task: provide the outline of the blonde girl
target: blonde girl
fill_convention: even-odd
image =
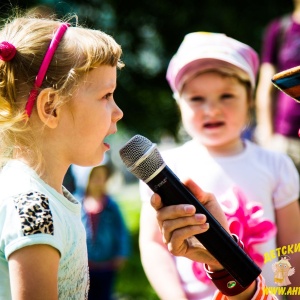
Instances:
[[[61,184],[68,168],[72,163],[84,166],[91,166],[99,164],[110,147],[104,139],[117,131],[117,123],[124,115],[114,101],[113,94],[116,88],[116,73],[123,65],[120,59],[121,49],[112,37],[100,31],[71,26],[61,21],[24,17],[18,17],[6,23],[0,31],[0,133],[1,139],[0,154],[1,168],[0,186],[0,299],[86,299],[89,283],[85,232],[80,219],[81,206],[75,199]]]

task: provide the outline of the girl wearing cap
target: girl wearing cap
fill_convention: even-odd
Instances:
[[[245,250],[262,269],[262,273],[268,286],[274,286],[272,266],[274,259],[268,259],[265,254],[278,248],[300,243],[300,216],[298,200],[299,190],[299,177],[296,169],[290,158],[283,154],[268,151],[241,137],[243,131],[247,125],[254,92],[257,71],[259,63],[257,53],[250,47],[223,34],[197,32],[186,35],[176,54],[171,59],[167,72],[167,79],[180,109],[183,126],[192,139],[181,146],[162,152],[166,164],[182,179],[190,178],[202,189],[213,193],[216,197],[227,217],[230,232],[236,234],[243,241]],[[140,188],[143,201],[140,223],[140,245],[142,262],[149,280],[161,299],[203,299],[211,300],[216,290],[216,281],[209,278],[202,264],[191,260],[188,253],[180,252],[181,257],[171,255],[162,239],[159,228],[156,224],[156,214],[149,203],[152,192],[142,181]],[[167,237],[179,228],[167,228],[166,223],[161,223],[166,244],[171,241]],[[294,254],[292,264],[295,270],[300,269],[300,254]],[[260,282],[258,278],[257,288],[253,299],[259,299]],[[229,292],[217,285],[225,295]],[[176,218],[170,214],[164,220]],[[184,223],[182,218],[178,227]]]
[[[105,142],[105,138],[117,131],[117,123],[124,115],[113,99],[116,82],[117,69],[124,65],[120,60],[121,48],[113,38],[100,31],[74,27],[59,21],[26,17],[18,17],[4,25],[0,32],[0,132],[1,136],[0,215],[0,300],[17,299],[39,300],[44,299],[86,299],[89,282],[85,231],[81,221],[81,204],[62,186],[63,178],[71,163],[85,166],[99,165],[110,146]]]

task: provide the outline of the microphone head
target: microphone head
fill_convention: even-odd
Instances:
[[[139,135],[135,135],[119,150],[120,156],[123,162],[130,172],[138,178],[146,182],[152,179],[165,165],[165,163],[156,147],[156,144],[154,144],[148,139],[143,136]]]

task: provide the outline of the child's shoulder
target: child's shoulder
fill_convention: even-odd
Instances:
[[[12,197],[13,198],[18,197],[23,194],[25,195],[31,191],[38,191],[39,187],[35,179],[37,176],[34,171],[27,166],[21,162],[17,161],[12,161],[6,164],[1,171],[0,178],[0,199],[4,199]]]
[[[246,141],[245,141],[247,149],[249,155],[254,156],[257,161],[262,162],[266,161],[264,162],[275,164],[291,164],[292,162],[291,158],[286,154],[275,150],[269,149],[267,149],[255,143],[248,140]]]

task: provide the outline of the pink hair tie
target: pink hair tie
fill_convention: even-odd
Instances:
[[[56,50],[63,36],[70,24],[66,23],[64,23],[59,26],[52,39],[47,51],[46,52],[35,80],[34,86],[30,92],[25,108],[25,112],[27,113],[28,117],[30,117],[36,99],[38,95],[38,88],[40,88],[42,84],[49,66]]]
[[[16,54],[16,50],[15,46],[14,46],[8,42],[4,41],[0,43],[0,59],[4,61],[9,61],[14,58],[15,54]]]

